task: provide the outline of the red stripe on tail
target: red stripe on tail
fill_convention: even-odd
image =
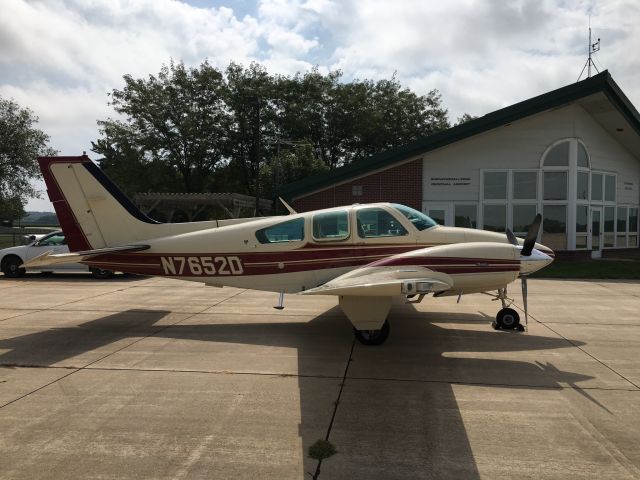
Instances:
[[[92,248],[78,224],[77,220],[70,207],[51,171],[51,165],[58,163],[81,163],[92,162],[87,155],[64,157],[38,157],[38,161],[47,189],[48,196],[54,207],[58,220],[63,231],[71,252],[77,251],[88,250]]]

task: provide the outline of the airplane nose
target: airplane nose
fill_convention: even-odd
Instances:
[[[520,271],[521,274],[529,274],[534,272],[548,265],[553,261],[553,257],[535,248],[534,248],[529,256],[521,256],[520,261],[521,264]]]

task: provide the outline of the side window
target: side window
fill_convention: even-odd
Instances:
[[[375,238],[384,237],[403,236],[408,234],[407,230],[402,226],[398,220],[385,210],[378,208],[365,208],[357,211],[356,215],[358,230],[358,236],[361,238]]]
[[[66,243],[65,236],[62,234],[57,234],[49,237],[40,241],[37,246],[54,246],[65,245]]]
[[[348,211],[336,211],[317,214],[313,216],[312,224],[313,226],[313,237],[318,240],[329,241],[343,240],[349,238],[349,230]]]
[[[281,243],[286,242],[299,241],[304,238],[304,218],[298,218],[298,219],[287,221],[268,227],[256,231],[255,235],[258,241],[263,244],[274,243]]]

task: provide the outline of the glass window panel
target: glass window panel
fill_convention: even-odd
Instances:
[[[587,232],[588,222],[588,206],[576,206],[576,232]]]
[[[349,232],[348,211],[335,211],[331,212],[320,213],[313,216],[312,224],[313,228],[313,238],[321,240],[343,240],[349,237]]]
[[[544,166],[568,166],[569,154],[569,142],[568,141],[559,144],[553,147],[547,154],[544,161]]]
[[[501,232],[505,232],[506,228],[506,205],[484,205],[483,215],[484,217],[484,229],[487,230]]]
[[[583,167],[588,168],[589,166],[589,162],[587,153],[585,148],[582,144],[578,142],[577,162],[577,166],[579,167]]]
[[[629,233],[637,233],[638,231],[638,208],[630,208],[629,211]]]
[[[596,251],[600,249],[601,225],[601,212],[598,210],[593,210],[591,213],[591,220],[592,224],[591,235],[592,250]]]
[[[401,236],[408,234],[407,230],[402,226],[398,220],[385,210],[378,208],[365,208],[357,211],[356,215],[358,227],[359,236],[363,238],[371,238]]]
[[[613,175],[605,175],[605,201],[615,201],[616,177]]]
[[[544,205],[543,210],[543,230],[542,243],[552,249],[562,250],[566,249],[566,217],[567,209],[566,205]]]
[[[66,245],[66,242],[64,234],[58,233],[42,239],[36,244],[39,246],[55,246]]]
[[[458,205],[460,204],[454,206],[455,225],[456,227],[477,228],[477,209],[476,205]]]
[[[604,232],[609,233],[613,233],[615,225],[615,207],[604,207]]]
[[[603,198],[602,193],[602,180],[603,182],[602,174],[592,173],[591,190],[591,199],[597,201],[602,201]]]
[[[544,200],[567,200],[567,172],[560,171],[562,172],[544,172]]]
[[[429,209],[428,212],[431,219],[439,225],[445,225],[445,219],[446,213],[444,209]]]
[[[621,248],[622,246],[622,248],[626,247],[626,235],[617,235],[616,238],[616,247]]]
[[[578,172],[577,177],[577,200],[589,200],[588,192],[589,176],[588,172]]]
[[[537,198],[537,172],[513,172],[513,199],[534,200]]]
[[[629,243],[628,244],[629,247],[634,247],[638,246],[637,240],[638,242],[638,236],[636,235],[629,235],[628,240]]]
[[[586,249],[587,247],[587,236],[585,235],[576,235],[576,248],[579,249]]]
[[[269,243],[279,243],[284,242],[299,241],[304,238],[304,218],[301,218],[284,222],[256,231],[255,235],[259,242],[264,244]]]
[[[537,208],[536,205],[513,205],[513,221],[512,223],[513,227],[513,231],[518,233],[527,232],[531,223],[534,219],[537,212]]]
[[[503,171],[499,172],[484,172],[484,199],[499,199],[503,200],[506,199],[507,193],[507,171]]]
[[[625,207],[618,207],[617,212],[617,232],[619,233],[623,233],[627,231],[627,208]]]
[[[609,233],[604,235],[604,247],[614,247],[615,245],[615,235]]]

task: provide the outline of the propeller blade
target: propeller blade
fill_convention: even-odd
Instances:
[[[513,232],[508,228],[507,228],[505,233],[509,242],[510,243],[515,246],[518,246],[519,244]]]
[[[525,239],[521,253],[521,255],[526,256],[530,256],[534,247],[539,231],[542,218],[540,214],[537,214],[529,228],[529,230]]]
[[[523,302],[525,317],[525,326],[529,327],[528,326],[528,308],[527,299],[528,295],[527,282],[527,275],[522,275],[521,278],[522,294]]]

